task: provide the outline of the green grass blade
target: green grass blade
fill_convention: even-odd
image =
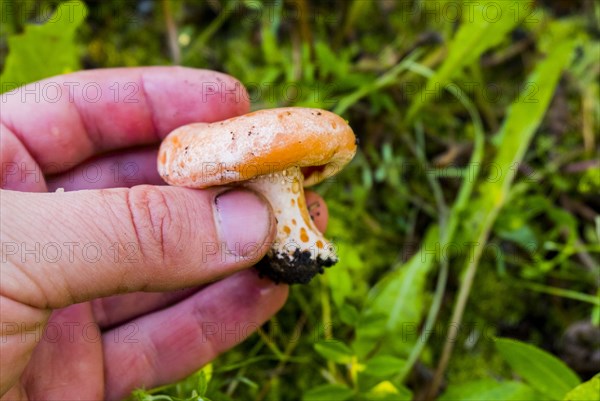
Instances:
[[[462,243],[475,245],[465,263],[463,279],[453,310],[449,325],[448,334],[431,389],[432,395],[440,386],[443,373],[447,367],[454,344],[452,340],[456,335],[461,322],[480,259],[488,239],[492,227],[508,196],[511,185],[514,179],[516,169],[540,124],[552,97],[562,72],[571,60],[574,44],[574,40],[564,40],[558,43],[528,78],[527,82],[539,88],[537,99],[533,102],[524,101],[522,97],[517,98],[511,105],[498,135],[499,150],[492,163],[501,173],[499,179],[494,171],[479,187],[480,196],[469,203],[470,214],[465,220]]]
[[[338,114],[342,114],[350,107],[364,97],[370,94],[397,82],[398,78],[402,72],[406,71],[409,65],[414,64],[414,61],[422,55],[422,51],[414,51],[405,59],[400,62],[376,80],[375,82],[364,85],[357,90],[342,98],[333,110],[334,113]]]
[[[596,306],[600,306],[600,300],[597,296],[586,294],[571,290],[549,286],[544,285],[536,283],[526,282],[516,282],[515,285],[521,287],[527,288],[537,292],[539,292],[570,299],[579,301],[589,303]]]
[[[447,245],[452,242],[472,192],[483,159],[484,133],[482,122],[476,108],[466,95],[458,87],[453,86],[451,92],[463,105],[468,112],[473,123],[474,139],[474,148],[468,165],[473,167],[471,171],[471,177],[464,177],[458,195],[447,218],[440,213],[440,232],[439,241],[441,249],[447,249]],[[440,308],[449,270],[447,257],[442,257],[439,275],[434,298],[430,307],[420,339],[412,348],[405,365],[398,375],[398,380],[403,381],[410,372],[426,344],[432,331]],[[425,67],[417,64],[409,65],[410,70],[429,77],[433,75],[432,71]],[[422,248],[419,252],[423,252]]]
[[[556,45],[552,52],[537,67],[527,80],[527,85],[532,85],[538,88],[537,97],[530,100],[519,96],[509,108],[505,121],[496,137],[497,153],[491,164],[496,167],[480,187],[480,197],[468,208],[473,211],[467,226],[471,227],[474,235],[469,239],[475,241],[480,238],[480,234],[489,230],[508,196],[517,168],[542,120],[553,95],[561,73],[571,60],[574,43],[570,41],[564,41]]]
[[[476,61],[486,51],[498,45],[504,38],[520,21],[521,16],[515,10],[515,3],[511,1],[502,2],[482,1],[465,5],[464,15],[472,17],[465,19],[454,37],[448,45],[448,55],[438,70],[428,81],[424,90],[414,97],[407,115],[409,121],[413,119],[418,111],[450,82],[463,68]],[[497,10],[497,15],[492,18],[486,13],[493,7]]]

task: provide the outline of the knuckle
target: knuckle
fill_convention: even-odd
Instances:
[[[181,225],[175,223],[172,212],[174,208],[173,202],[159,188],[151,186],[133,187],[128,193],[127,206],[131,224],[140,250],[144,258],[164,263],[171,259],[175,256],[176,243],[181,233]]]

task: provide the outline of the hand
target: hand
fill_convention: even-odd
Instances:
[[[157,144],[171,129],[195,121],[217,121],[247,112],[249,107],[245,89],[231,77],[215,72],[181,68],[160,67],[86,71],[57,77],[25,86],[2,96],[0,161],[2,166],[1,222],[0,321],[1,325],[0,392],[7,399],[121,399],[137,386],[149,388],[181,379],[242,340],[277,311],[286,300],[288,288],[259,278],[253,270],[244,270],[263,257],[274,234],[274,220],[271,210],[261,197],[248,191],[219,189],[197,190],[163,186],[155,167]],[[44,193],[63,187],[67,192]],[[316,221],[323,228],[323,219]]]

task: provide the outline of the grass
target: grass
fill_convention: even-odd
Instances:
[[[599,291],[600,171],[598,160],[600,50],[598,20],[600,8],[595,2],[546,3],[483,2],[472,10],[474,19],[452,17],[453,1],[342,1],[325,3],[303,0],[278,2],[214,1],[110,2],[90,7],[75,48],[83,68],[177,63],[226,71],[248,86],[255,109],[287,105],[329,108],[349,120],[360,140],[360,152],[346,171],[317,188],[328,202],[332,214],[328,234],[338,245],[341,263],[308,286],[294,286],[285,308],[255,335],[182,383],[133,394],[132,399],[238,399],[261,400],[298,399],[434,399],[440,395],[532,399],[544,393],[538,377],[513,378],[538,356],[532,351],[517,362],[504,359],[496,348],[494,337],[509,337],[530,343],[558,357],[564,356],[566,332],[577,322],[588,322],[589,330],[598,330],[600,319]],[[23,29],[24,18],[3,27],[8,36]],[[596,373],[574,365],[570,367],[585,381]],[[501,16],[496,18],[482,12],[500,6]]]

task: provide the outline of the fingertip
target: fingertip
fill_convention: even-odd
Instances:
[[[232,307],[243,304],[247,308],[253,308],[255,312],[247,314],[249,316],[254,315],[256,320],[260,320],[264,321],[277,312],[285,303],[289,294],[289,285],[282,283],[277,283],[266,277],[262,277],[258,271],[252,267],[238,272],[219,282],[212,284],[210,290],[222,290],[227,287],[237,289],[234,293],[230,293],[230,297],[228,301]]]
[[[182,379],[245,339],[273,316],[284,304],[288,294],[288,286],[275,284],[269,280],[260,278],[254,269],[247,269],[212,284],[174,305],[162,310],[141,317],[128,323],[136,327],[136,343],[126,343],[114,341],[112,334],[123,328],[116,327],[105,335],[103,343],[106,361],[119,363],[107,364],[105,379],[107,399],[119,399],[124,397],[137,387],[154,387]]]
[[[286,301],[289,294],[289,285],[282,283],[275,283],[270,279],[265,277],[261,277],[258,271],[254,269],[251,269],[242,273],[249,276],[248,280],[253,282],[259,292],[259,296],[263,299],[267,299],[272,308],[272,313],[275,313],[282,308]]]
[[[211,122],[223,120],[239,115],[247,113],[250,107],[248,92],[241,82],[229,75],[214,71],[177,66],[173,67],[159,67],[146,69],[142,74],[143,89],[149,99],[156,126],[155,129],[162,137],[179,126],[194,122]]]
[[[327,227],[329,214],[327,205],[324,199],[320,195],[315,192],[311,191],[306,191],[305,194],[306,200],[306,204],[309,210],[310,215],[318,229],[323,233],[326,231]]]

